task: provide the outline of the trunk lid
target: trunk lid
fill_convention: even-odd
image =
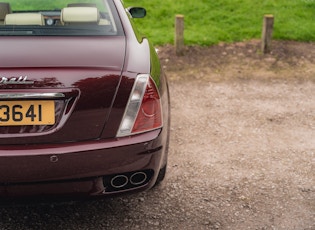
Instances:
[[[125,38],[121,36],[116,37],[46,37],[11,37],[1,38],[0,51],[0,144],[14,144],[57,143],[97,139],[101,136],[119,85],[124,62],[125,50]],[[46,122],[39,121],[42,117],[51,117]],[[47,100],[50,104],[46,105]]]

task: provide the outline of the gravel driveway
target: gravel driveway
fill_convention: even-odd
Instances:
[[[259,58],[238,59],[241,49],[243,54],[255,49],[257,43],[241,45],[221,45],[207,52],[222,54],[225,58],[222,62],[200,60],[201,66],[193,65],[190,60],[196,63],[195,59],[176,58],[168,59],[170,48],[161,51],[163,62],[169,74],[172,103],[172,119],[171,142],[168,169],[166,179],[162,184],[147,192],[121,197],[73,203],[52,203],[37,205],[0,205],[0,229],[228,229],[315,229],[315,176],[314,172],[315,152],[315,55],[297,57],[298,65],[290,67],[290,60],[281,59],[275,54],[262,58],[260,65],[254,65]],[[314,49],[314,44],[303,44],[305,50]],[[289,52],[293,50],[290,44],[283,44]],[[296,73],[304,73],[303,77],[296,77]],[[282,77],[273,77],[280,72]],[[196,72],[188,72],[194,67]],[[199,55],[205,51],[198,50]],[[218,81],[218,75],[223,77]],[[207,55],[201,55],[206,59]],[[244,61],[248,67],[244,67]]]

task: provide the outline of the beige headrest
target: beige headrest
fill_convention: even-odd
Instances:
[[[5,22],[3,22],[7,25],[43,25],[45,24],[43,15],[39,13],[15,13],[11,14],[7,14],[5,18]]]
[[[82,24],[89,23],[93,24],[93,23],[97,24],[98,23],[100,19],[100,15],[98,9],[95,7],[67,7],[62,9],[61,16],[61,22],[65,24]]]
[[[3,21],[6,15],[10,13],[11,13],[11,8],[9,3],[0,2],[0,20],[2,20]]]

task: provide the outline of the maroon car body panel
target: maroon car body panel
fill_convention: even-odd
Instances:
[[[169,97],[167,80],[162,70],[156,53],[146,38],[135,33],[132,23],[120,0],[111,0],[115,6],[125,35],[113,36],[0,36],[0,101],[17,100],[41,100],[41,95],[46,95],[45,100],[55,101],[55,124],[51,125],[0,126],[0,197],[32,196],[45,195],[88,196],[117,194],[148,189],[163,179],[167,161],[170,118]],[[143,133],[124,137],[117,137],[117,132],[120,126],[137,74],[150,74],[158,89],[162,104],[163,127]],[[112,187],[111,183],[117,176],[128,179],[127,185]],[[6,98],[6,95],[23,95],[27,98]],[[19,81],[29,81],[33,84],[19,84]],[[36,93],[36,99],[26,97]],[[10,80],[11,84],[3,84]],[[133,183],[132,178],[138,178]],[[142,175],[146,175],[142,182]]]
[[[96,36],[76,37],[73,36],[69,37],[31,37],[17,36],[15,37],[1,37],[0,50],[0,64],[1,68],[30,68],[34,67],[39,68],[43,67],[44,68],[54,67],[61,68],[66,67],[73,68],[77,67],[82,68],[102,68],[116,70],[121,70],[124,62],[125,46],[125,36],[119,36],[97,37]],[[67,86],[72,86],[73,82],[62,82]]]
[[[64,142],[86,140],[98,138],[102,132],[116,92],[120,81],[122,68],[124,63],[125,43],[125,37],[97,38],[55,38],[6,38],[1,41],[0,48],[4,51],[0,53],[1,77],[11,78],[14,77],[27,76],[29,80],[34,81],[33,85],[0,85],[1,93],[12,92],[28,93],[32,90],[39,93],[51,92],[51,88],[60,93],[69,90],[78,92],[67,99],[74,101],[67,110],[71,112],[67,121],[68,122],[56,120],[62,124],[58,124],[47,132],[48,137],[43,135],[42,129],[35,129],[34,132],[23,132],[15,127],[8,129],[1,129],[0,144],[7,144],[44,143],[48,140],[51,142]],[[31,54],[33,58],[24,58]],[[3,138],[5,136],[9,137],[9,139]],[[18,138],[23,134],[23,138]],[[13,140],[12,137],[18,137]]]
[[[138,135],[131,138],[122,138],[118,141],[115,139],[111,139],[99,141],[90,141],[78,143],[68,143],[55,145],[51,144],[30,146],[26,147],[17,145],[4,147],[0,150],[2,160],[0,169],[7,172],[0,175],[0,182],[9,184],[65,180],[70,180],[74,178],[87,178],[99,175],[114,174],[123,171],[124,166],[128,171],[128,168],[145,168],[152,157],[152,153],[148,151],[155,144],[151,141],[157,138],[161,132],[157,130],[148,134]],[[124,157],[127,151],[129,155],[128,159]],[[86,160],[87,153],[89,156],[89,161]]]

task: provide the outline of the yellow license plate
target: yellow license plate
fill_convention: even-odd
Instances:
[[[32,125],[53,125],[55,122],[55,105],[54,101],[0,101],[0,126],[9,126]]]

